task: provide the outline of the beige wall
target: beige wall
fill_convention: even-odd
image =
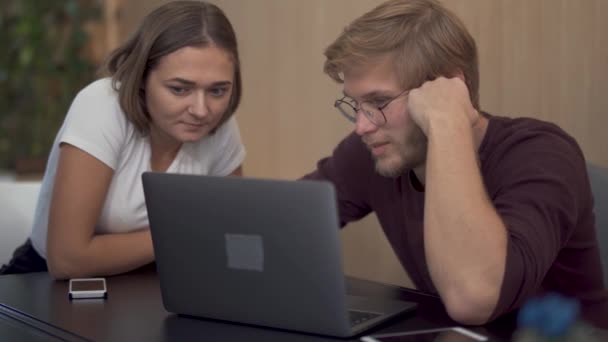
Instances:
[[[589,160],[608,167],[608,145],[605,133],[608,128],[608,33],[608,22],[602,19],[608,15],[608,2],[603,0],[444,0],[445,4],[461,17],[477,41],[480,55],[482,108],[492,113],[510,116],[530,116],[556,122],[577,139]],[[323,50],[350,21],[382,1],[372,0],[213,0],[225,11],[235,27],[239,39],[244,75],[244,97],[238,116],[244,140],[248,150],[245,174],[259,177],[296,178],[311,170],[319,158],[330,153],[334,145],[353,128],[331,107],[342,89],[322,74]],[[387,282],[408,285],[409,281],[398,265],[374,218],[370,217],[343,232],[345,267],[348,274]],[[121,37],[125,37],[150,9],[167,1],[126,0],[119,19]]]

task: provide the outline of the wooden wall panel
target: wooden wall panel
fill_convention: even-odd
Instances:
[[[577,139],[588,159],[608,167],[608,145],[605,131],[608,127],[608,98],[606,94],[608,79],[608,22],[603,20],[608,14],[608,2],[600,0],[444,0],[445,5],[461,17],[478,43],[481,74],[481,102],[483,109],[498,115],[535,117],[556,122]],[[322,73],[323,50],[350,21],[382,1],[375,0],[212,0],[226,12],[236,29],[243,61],[244,97],[238,116],[248,154],[244,172],[249,176],[294,179],[313,169],[317,159],[330,153],[335,144],[353,128],[331,106],[342,89]],[[398,284],[410,285],[407,277],[398,265],[375,219],[372,215],[342,232],[347,274]],[[120,36],[125,37],[149,10],[166,1],[152,0],[123,1],[120,18]]]

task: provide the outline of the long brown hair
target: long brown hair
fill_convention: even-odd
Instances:
[[[145,17],[142,23],[129,40],[111,53],[102,70],[112,76],[112,86],[118,93],[120,106],[128,119],[133,123],[140,132],[145,134],[149,132],[150,117],[146,107],[145,92],[145,82],[150,71],[154,69],[163,57],[181,48],[190,46],[201,47],[213,45],[223,49],[232,57],[235,71],[233,89],[229,104],[218,126],[227,121],[236,110],[240,102],[242,87],[240,64],[235,33],[231,24],[221,9],[212,4],[199,1],[172,1],[156,9]]]
[[[458,72],[462,72],[470,94],[471,101],[475,108],[479,110],[479,76],[477,50],[474,40],[462,22],[451,12],[434,0],[389,0],[360,17],[346,27],[342,33],[325,51],[326,61],[323,70],[337,82],[343,83],[343,73],[351,68],[371,63],[373,58],[392,53],[394,66],[403,87],[407,89],[419,87],[426,81],[442,76],[447,77],[456,76]]]

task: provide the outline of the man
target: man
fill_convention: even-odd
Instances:
[[[452,319],[465,324],[482,324],[521,306],[530,297],[550,290],[579,298],[588,317],[605,326],[607,296],[603,283],[592,209],[593,203],[583,155],[573,138],[554,125],[532,119],[511,119],[480,112],[478,64],[475,42],[459,19],[434,0],[390,0],[355,20],[326,50],[325,73],[343,85],[344,96],[335,103],[336,109],[355,124],[355,131],[339,144],[331,157],[321,160],[316,171],[306,177],[334,182],[338,195],[341,225],[357,220],[374,211],[400,261],[420,290],[439,294]]]

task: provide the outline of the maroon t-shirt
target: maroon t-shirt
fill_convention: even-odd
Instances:
[[[555,125],[530,118],[513,119],[488,115],[489,127],[479,149],[481,172],[488,195],[509,231],[506,268],[500,297],[493,318],[519,307],[533,295],[553,291],[576,297],[582,302],[584,316],[598,325],[608,327],[608,291],[604,290],[602,270],[594,225],[593,202],[584,157],[575,140]],[[341,225],[360,219],[371,212],[375,212],[384,231],[397,256],[418,289],[437,294],[427,267],[423,239],[424,192],[414,186],[417,182],[414,173],[409,171],[396,178],[387,178],[377,174],[370,153],[357,135],[353,133],[344,139],[335,149],[332,156],[319,161],[317,170],[304,178],[329,180],[335,185],[338,197]],[[467,200],[456,196],[454,200]]]

